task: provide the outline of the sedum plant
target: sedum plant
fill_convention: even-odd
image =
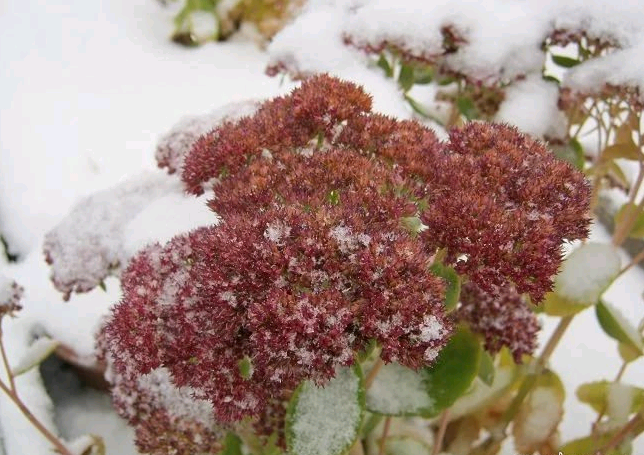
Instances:
[[[266,101],[238,118],[221,117],[204,136],[173,134],[160,146],[159,165],[180,178],[184,189],[195,195],[208,194],[208,205],[214,212],[211,224],[177,235],[166,243],[149,244],[132,257],[92,271],[91,280],[66,262],[78,244],[60,242],[73,219],[48,235],[44,248],[54,271],[54,282],[66,293],[88,290],[119,269],[123,298],[113,308],[98,336],[99,352],[106,361],[116,410],[135,427],[137,444],[142,453],[165,454],[222,453],[289,454],[496,453],[511,421],[514,440],[529,453],[557,447],[556,430],[562,411],[563,389],[557,376],[545,368],[549,351],[532,360],[539,325],[534,311],[552,290],[568,293],[573,278],[554,278],[562,263],[562,243],[587,237],[591,189],[582,173],[552,155],[542,143],[505,124],[471,123],[452,129],[444,141],[417,121],[400,121],[372,112],[370,96],[356,85],[325,75],[309,78],[289,95]],[[104,197],[84,202],[82,211],[105,211]],[[104,258],[106,246],[117,242],[96,241],[94,230],[85,255],[95,246]],[[609,282],[614,269],[607,267],[592,282]],[[116,197],[147,190],[156,186],[114,191]],[[583,299],[592,299],[600,289],[584,286]],[[202,131],[189,121],[191,131]]]

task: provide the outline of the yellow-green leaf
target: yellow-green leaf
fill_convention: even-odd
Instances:
[[[629,363],[634,361],[641,357],[643,353],[635,348],[630,344],[618,342],[618,350],[621,357],[623,361]]]
[[[576,391],[577,398],[582,402],[589,405],[597,412],[606,412],[609,406],[609,394],[615,383],[605,380],[581,384]],[[631,403],[629,413],[640,411],[644,404],[644,389],[639,388],[631,385],[619,383],[618,385],[631,394]]]

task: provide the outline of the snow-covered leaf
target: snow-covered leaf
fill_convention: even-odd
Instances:
[[[25,352],[23,356],[12,369],[12,373],[14,377],[23,374],[28,371],[37,366],[53,353],[60,344],[60,342],[44,336],[37,339]]]
[[[479,341],[471,332],[461,329],[455,333],[446,346],[440,352],[434,364],[430,367],[415,371],[397,364],[383,365],[367,393],[367,407],[370,411],[388,415],[412,415],[433,416],[450,406],[467,390],[478,373],[481,353]]]
[[[560,379],[550,370],[537,377],[536,385],[526,398],[513,422],[513,434],[515,441],[515,445],[519,453],[533,453],[546,443],[556,430],[563,416],[563,404],[565,397],[564,387]]]
[[[563,299],[572,305],[578,305],[589,306],[597,303],[601,295],[612,282],[619,272],[621,267],[621,261],[617,249],[612,245],[597,243],[586,243],[571,253],[562,264],[562,269],[555,279],[554,291],[559,298]]]
[[[291,399],[286,419],[286,439],[289,453],[293,455],[338,455],[344,453],[354,442],[358,436],[364,415],[364,386],[360,368],[356,366],[351,368],[343,368],[337,371],[336,376],[323,387],[319,387],[308,381],[303,382],[298,388]]]
[[[582,384],[578,388],[576,392],[577,397],[580,401],[589,405],[597,412],[608,412],[610,407],[616,409],[624,406],[617,406],[617,403],[631,403],[624,407],[628,408],[628,413],[635,412],[644,406],[644,389],[626,384],[621,383],[617,384],[605,380]]]
[[[430,270],[434,275],[438,276],[444,280],[446,284],[445,301],[445,307],[448,312],[454,309],[460,298],[461,284],[461,278],[453,268],[444,265],[440,263],[431,265]]]
[[[637,330],[621,313],[618,309],[606,302],[600,300],[595,309],[597,318],[602,329],[611,337],[622,343],[629,345],[641,354],[644,348],[642,336]]]
[[[434,405],[428,394],[425,382],[425,376],[422,370],[417,372],[396,363],[390,363],[382,366],[366,394],[366,406],[372,412],[388,415],[417,415],[426,413]]]

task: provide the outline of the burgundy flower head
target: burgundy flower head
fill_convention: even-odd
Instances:
[[[527,293],[537,302],[549,288],[560,261],[561,241],[583,237],[587,231],[588,187],[582,175],[551,157],[541,144],[505,125],[473,124],[451,132],[449,141],[441,143],[432,131],[413,121],[398,121],[370,112],[371,98],[355,85],[324,75],[309,79],[289,95],[263,103],[252,116],[226,122],[198,140],[184,159],[182,178],[188,190],[197,194],[213,188],[215,195],[208,204],[224,218],[219,226],[205,227],[176,237],[165,245],[150,245],[134,258],[122,276],[123,297],[103,330],[102,343],[122,387],[116,387],[125,404],[133,396],[143,396],[150,378],[163,374],[170,385],[211,406],[211,417],[225,426],[250,416],[265,434],[274,422],[267,415],[281,406],[303,379],[323,384],[375,339],[384,360],[415,368],[431,365],[452,332],[452,319],[444,315],[444,281],[428,271],[439,249],[444,262],[470,278],[459,317],[471,323],[474,313],[518,307],[518,293]],[[506,344],[516,353],[529,352],[529,343],[520,344],[525,333],[494,334],[486,327],[479,327],[492,351]],[[145,394],[141,414],[157,412],[164,423],[166,406]],[[508,319],[507,326],[529,324],[529,318]],[[493,299],[471,298],[476,289]],[[511,298],[502,297],[508,288],[517,291]]]

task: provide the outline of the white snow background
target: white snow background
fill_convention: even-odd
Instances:
[[[0,0],[0,230],[22,258],[17,264],[0,263],[0,272],[25,286],[24,309],[15,320],[4,321],[5,341],[12,363],[16,363],[34,336],[45,333],[73,347],[82,355],[92,355],[94,334],[100,317],[119,297],[118,281],[107,279],[107,293],[99,290],[64,301],[51,284],[41,249],[44,234],[62,220],[79,199],[155,168],[154,155],[155,142],[182,117],[207,113],[229,102],[264,98],[287,92],[294,84],[263,75],[269,59],[252,41],[239,37],[227,42],[186,49],[169,42],[173,12],[152,0],[47,0]],[[613,378],[621,365],[615,342],[602,333],[591,309],[576,317],[554,356],[551,366],[561,375],[567,387],[566,412],[561,428],[563,441],[588,434],[595,413],[575,400],[574,391],[581,382]],[[91,432],[105,437],[108,455],[136,455],[131,432],[111,410],[108,399],[94,391],[73,397],[53,410],[37,369],[17,378],[18,393],[38,417],[69,440]],[[359,53],[343,48],[339,58],[330,63],[336,74],[360,83],[374,96],[375,110],[400,117],[412,117],[395,87],[378,72],[368,68]],[[0,425],[8,455],[45,455],[51,453],[47,443],[4,396],[0,400]],[[604,296],[636,325],[643,316],[644,273],[636,267],[620,278]],[[137,239],[148,239],[166,225],[183,216],[184,211],[174,214],[169,205],[167,210],[150,210],[148,222],[136,219]],[[545,129],[538,116],[525,115],[519,104],[503,112],[520,116],[521,127],[537,132]],[[641,385],[644,372],[642,359],[629,366],[622,381]],[[334,56],[339,44],[311,34],[311,47]],[[557,320],[546,319],[542,340],[551,332]],[[592,238],[606,242],[607,234],[596,226]],[[644,437],[634,446],[634,454],[644,453]],[[278,44],[288,43],[289,35],[285,32]],[[324,31],[325,23],[315,22],[316,30]],[[502,453],[515,455],[510,444]],[[523,109],[539,109],[527,102]],[[202,221],[206,215],[202,213],[195,216]]]

